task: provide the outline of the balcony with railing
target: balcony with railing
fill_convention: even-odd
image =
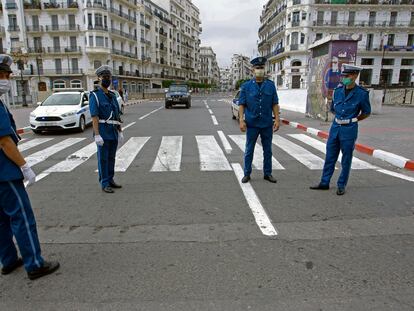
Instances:
[[[20,30],[20,29],[18,25],[9,25],[8,27],[8,31],[13,32],[19,32]]]
[[[279,33],[285,30],[287,28],[284,25],[279,27],[271,33],[269,35],[267,39],[268,40],[269,40],[275,36]]]
[[[277,55],[281,54],[285,52],[285,48],[283,47],[279,47],[281,48],[278,48],[266,56],[267,59],[268,57],[268,59]]]
[[[135,41],[137,40],[137,36],[133,34],[127,33],[118,29],[114,28],[111,28],[110,31],[113,34],[127,39]]]
[[[76,10],[79,9],[79,5],[76,1],[62,2],[52,1],[48,1],[50,2],[44,2],[43,5],[44,9],[47,10],[63,10],[72,9]]]
[[[41,2],[39,1],[34,2],[24,1],[23,4],[24,9],[27,10],[41,10],[42,6],[41,8]]]
[[[86,4],[86,7],[89,8],[100,8],[106,10],[107,8],[107,7],[106,3],[104,3],[96,1],[90,2],[92,1],[88,1]]]
[[[46,25],[45,28],[47,32],[69,32],[74,31],[79,32],[80,30],[80,26],[75,24],[63,25],[58,24],[56,25]]]
[[[42,47],[28,47],[27,52],[27,53],[32,54],[42,54],[46,52],[46,49]]]
[[[18,8],[18,7],[15,1],[10,1],[12,2],[6,2],[5,5],[6,9],[9,10],[17,10]]]
[[[88,25],[88,30],[106,31],[108,31],[108,27],[103,25]]]
[[[161,28],[159,30],[159,34],[165,37],[168,37],[168,33],[163,30],[165,29]]]
[[[122,56],[130,58],[138,59],[138,55],[137,54],[125,51],[113,48],[111,49],[113,50],[111,50],[113,54],[120,56]]]
[[[40,25],[33,26],[33,25],[31,26],[26,26],[26,30],[28,33],[33,32],[42,32],[44,31],[44,27]]]
[[[383,22],[372,21],[348,22],[342,21],[334,23],[330,22],[332,21],[326,21],[318,20],[313,22],[313,26],[320,27],[356,27],[361,28],[359,27],[388,28],[413,28],[414,24],[407,21],[407,22],[400,21],[398,22],[383,21]]]
[[[121,10],[115,9],[115,8],[111,6],[110,8],[110,12],[115,15],[125,19],[129,21],[130,22],[136,23],[136,17],[129,15],[120,11]]]
[[[320,5],[414,5],[414,0],[315,0],[315,4]]]

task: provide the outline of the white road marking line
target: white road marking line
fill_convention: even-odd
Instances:
[[[152,167],[151,172],[179,171],[180,171],[180,168],[182,156],[182,152],[183,136],[163,136],[160,147],[158,151],[157,158],[156,158]]]
[[[228,140],[227,139],[226,135],[222,132],[224,131],[218,131],[218,134],[222,142],[224,148],[227,154],[230,154],[232,152],[232,148]]]
[[[64,161],[60,162],[44,171],[44,173],[65,172],[70,172],[88,160],[92,156],[97,152],[97,146],[95,142],[94,142],[77,151],[66,158]]]
[[[247,202],[252,212],[256,222],[264,236],[277,236],[278,234],[277,230],[273,225],[266,211],[262,205],[259,199],[250,183],[245,184],[241,183],[241,179],[243,178],[244,174],[243,170],[240,164],[236,163],[232,163],[233,170],[241,188]]]
[[[253,158],[253,166],[255,169],[262,170],[263,168],[263,162],[264,158],[263,157],[262,146],[257,143],[255,147]],[[244,135],[229,135],[229,136],[243,152],[245,152],[246,140],[246,136]],[[273,156],[272,158],[272,168],[278,170],[284,170],[284,168]]]
[[[414,178],[412,177],[407,176],[402,174],[387,170],[383,169],[379,169],[376,171],[387,175],[388,175],[405,180],[407,181],[414,182]]]
[[[206,100],[203,101],[207,109],[211,109],[210,108]]]
[[[209,113],[212,115],[213,115],[213,111],[210,109],[208,109]]]
[[[162,109],[164,107],[162,106],[158,108],[143,116],[139,118],[139,120],[143,120],[144,119],[152,114],[153,114]]]
[[[121,129],[124,130],[125,130],[130,127],[136,124],[136,122],[131,122],[133,123],[130,123]]]
[[[131,137],[117,152],[115,166],[115,171],[118,172],[126,172],[126,171],[136,157],[143,147],[148,141],[151,137]]]
[[[287,135],[298,140],[304,143],[325,154],[326,154],[326,144],[314,138],[308,136],[304,134],[289,134]],[[352,165],[352,169],[360,170],[363,169],[376,169],[377,167],[372,165],[369,163],[359,159],[355,157],[353,157]],[[340,162],[342,158],[342,154],[340,151],[340,154],[338,158],[339,163]]]
[[[324,164],[324,160],[318,157],[302,147],[278,135],[273,135],[273,144],[280,148],[286,152],[300,162],[312,170],[318,170],[323,168]]]
[[[20,145],[19,143],[18,148],[21,153],[22,152],[37,146],[41,144],[45,143],[54,139],[55,138],[36,138],[34,139]]]
[[[33,166],[40,163],[44,161],[51,156],[77,143],[81,141],[85,140],[85,138],[69,138],[49,147],[33,154],[27,157],[26,158],[26,162],[30,165],[28,166]]]
[[[215,116],[213,114],[211,117],[214,125],[218,125],[218,122]]]
[[[199,152],[200,162],[200,167],[201,171],[231,171],[232,169],[224,153],[219,145],[216,140],[214,136],[196,136],[196,139]]]

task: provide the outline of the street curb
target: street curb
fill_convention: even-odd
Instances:
[[[25,128],[20,128],[16,130],[17,134],[22,135],[22,134],[26,134],[30,132],[31,132],[31,128],[29,127],[23,127]]]
[[[355,146],[355,149],[360,152],[374,157],[375,158],[382,160],[391,164],[397,167],[406,169],[410,170],[414,170],[414,161],[398,155],[379,149],[374,148],[366,145],[357,143]],[[329,138],[329,133],[314,128],[308,127],[304,125],[281,118],[282,123],[304,131],[312,135],[325,139]]]

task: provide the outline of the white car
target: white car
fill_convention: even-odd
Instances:
[[[239,118],[239,103],[240,89],[236,94],[232,101],[231,109],[232,113],[232,118],[238,120]]]
[[[116,94],[116,98],[118,102],[119,109],[122,115],[123,113],[124,115],[124,101],[120,95],[118,91],[112,90],[111,91]]]
[[[39,105],[30,115],[30,127],[34,133],[40,133],[43,131],[48,131],[63,130],[76,129],[81,132],[83,132],[88,124],[92,123],[92,121],[89,109],[89,92],[81,91],[63,91],[62,92],[52,93],[45,101],[37,103]]]

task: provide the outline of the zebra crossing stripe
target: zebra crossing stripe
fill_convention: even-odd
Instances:
[[[222,142],[224,148],[227,154],[230,154],[232,152],[232,148],[229,142],[226,137],[226,135],[222,132],[224,131],[218,131],[218,134]]]
[[[157,158],[156,158],[152,167],[151,172],[179,171],[180,171],[181,160],[182,156],[182,152],[183,136],[163,136],[160,147],[158,151]]]
[[[300,162],[312,170],[318,170],[323,168],[324,164],[324,160],[313,154],[304,148],[278,135],[273,135],[273,144],[280,148],[286,152]]]
[[[81,141],[85,140],[85,138],[69,138],[65,140],[58,143],[26,157],[26,161],[30,167],[40,163],[44,161],[51,156],[77,143]]]
[[[287,135],[298,140],[304,143],[325,154],[326,154],[326,144],[314,138],[308,136],[304,134],[289,134]],[[352,169],[360,170],[363,169],[375,169],[378,168],[374,166],[367,162],[361,160],[355,157],[353,157],[352,164]],[[338,161],[341,161],[342,157],[342,153],[340,152],[338,159]]]
[[[204,136],[196,136],[196,139],[199,152],[200,164],[200,171],[231,171],[232,169],[224,153],[219,145],[216,140],[214,136],[206,135]]]
[[[94,142],[79,150],[69,156],[63,161],[51,167],[44,171],[44,173],[65,172],[70,172],[88,160],[92,156],[97,152],[97,147],[95,142]]]
[[[47,142],[53,140],[53,138],[36,138],[34,139],[20,145],[19,143],[18,148],[20,152],[21,152],[25,151],[42,144]]]
[[[257,143],[255,147],[253,159],[253,166],[255,169],[262,170],[263,168],[263,153],[261,152],[262,146]],[[245,152],[246,139],[246,135],[228,135],[242,151]],[[273,156],[272,158],[272,169],[280,170],[284,170],[285,169]]]
[[[116,172],[126,172],[126,171],[136,157],[143,147],[148,141],[151,137],[132,137],[119,149],[116,156],[115,169]]]

